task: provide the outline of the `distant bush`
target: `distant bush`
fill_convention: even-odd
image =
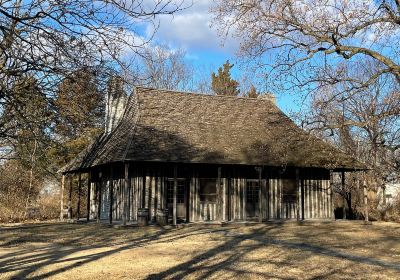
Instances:
[[[391,221],[400,222],[400,194],[398,194],[388,206],[386,210],[385,216],[385,220]]]
[[[57,218],[59,215],[59,195],[56,193],[46,192],[42,192],[44,185],[43,179],[33,176],[31,179],[29,170],[22,165],[17,161],[8,161],[8,162],[0,166],[0,223],[19,222],[29,220],[40,220]]]

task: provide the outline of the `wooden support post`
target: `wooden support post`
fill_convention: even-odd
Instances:
[[[124,168],[125,166],[124,179],[125,177],[124,184],[124,188],[123,190],[124,194],[123,199],[124,197],[123,204],[123,211],[124,209],[123,218],[123,225],[126,225],[128,216],[128,207],[127,198],[128,194],[129,176],[129,163],[125,163]]]
[[[113,166],[111,163],[110,168],[110,176],[109,181],[110,179],[109,192],[109,224],[111,225],[113,221],[113,191],[114,187],[113,180]]]
[[[78,186],[78,190],[77,207],[77,221],[79,221],[80,217],[80,212],[81,196],[81,185],[82,181],[81,177],[81,173],[79,173]]]
[[[87,215],[86,217],[88,223],[90,219],[90,202],[91,186],[91,174],[89,171],[87,181],[87,206],[86,204],[87,208]]]
[[[368,196],[367,185],[365,177],[365,173],[364,172],[363,186],[364,202],[364,208],[365,214],[364,212],[365,218],[365,222],[369,223],[368,203]]]
[[[247,180],[245,178],[241,178],[240,180],[241,184],[242,198],[242,210],[243,220],[246,221],[247,217],[246,207],[247,199]]]
[[[97,208],[97,223],[100,223],[101,211],[101,204],[102,188],[102,174],[103,173],[99,172],[99,176],[98,191]]]
[[[334,171],[330,170],[330,174],[329,187],[329,192],[328,197],[329,195],[329,201],[330,217],[333,219],[335,219],[335,215],[333,205],[333,193],[332,189],[333,183],[333,172]]]
[[[177,176],[177,165],[174,165],[174,180],[173,197],[173,225],[175,226],[177,223],[177,183],[178,185]]]
[[[262,199],[263,197],[262,192],[263,194],[262,177],[262,167],[257,167],[258,177],[259,190],[258,194],[259,198],[258,201],[259,199],[258,207],[259,205],[259,212],[258,219],[260,223],[262,222],[263,218],[263,210],[262,212],[263,199]]]
[[[188,223],[190,222],[190,208],[189,208],[191,204],[190,203],[191,196],[190,191],[190,182],[186,182],[185,185],[184,189],[185,195],[185,222]]]
[[[300,200],[301,196],[299,194],[299,189],[301,189],[300,174],[300,172],[298,168],[297,167],[295,171],[296,181],[296,215],[297,221],[300,221]]]
[[[216,181],[217,186],[216,190],[217,194],[217,217],[216,217],[218,221],[222,221],[222,206],[223,208],[222,199],[221,182],[221,167],[218,167],[217,172],[217,183]]]
[[[341,173],[341,178],[342,176],[341,180],[343,195],[343,218],[345,221],[346,217],[346,202],[345,195],[346,197],[345,184],[345,173],[343,170]]]
[[[300,199],[301,205],[301,219],[304,220],[305,220],[305,196],[304,183],[304,179],[300,179],[301,189],[301,195]]]
[[[64,219],[64,202],[63,204],[64,196],[64,192],[65,180],[65,176],[66,175],[62,174],[61,182],[61,186],[60,203],[60,220],[63,221]]]
[[[73,176],[71,173],[69,180],[69,189],[68,206],[68,219],[71,220],[72,218],[72,197],[73,181]]]

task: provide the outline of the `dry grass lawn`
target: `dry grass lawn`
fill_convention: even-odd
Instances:
[[[296,225],[295,223],[223,227],[197,226],[174,229],[164,229],[157,227],[115,229],[104,225],[47,223],[18,225],[0,225],[0,279],[150,279],[191,279],[195,278],[208,279],[394,279],[400,279],[400,224],[384,223],[377,223],[367,226],[357,222],[334,222],[330,223]]]

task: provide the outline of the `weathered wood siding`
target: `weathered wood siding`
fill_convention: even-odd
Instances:
[[[299,178],[295,178],[295,169],[263,168],[261,173],[257,173],[254,167],[226,166],[195,166],[178,166],[178,174],[179,180],[185,180],[185,198],[184,202],[186,209],[185,222],[217,221],[238,221],[255,220],[260,221],[290,219],[333,219],[332,200],[329,171],[322,169],[302,169],[297,173]],[[110,206],[112,211],[112,220],[123,220],[124,206],[126,204],[127,220],[133,222],[137,220],[138,209],[147,208],[149,212],[149,221],[156,222],[158,213],[168,207],[168,193],[167,182],[173,180],[174,175],[170,165],[130,164],[127,184],[125,183],[123,166],[114,166],[112,173],[106,168],[93,170],[90,195],[90,219],[97,219],[98,203],[100,199],[100,219],[105,220],[110,218]],[[200,182],[201,178],[215,178],[216,190],[216,201],[202,201],[200,195]],[[245,204],[250,203],[247,198],[249,181],[256,182],[259,189],[256,216],[250,216]],[[290,184],[291,191],[288,195],[288,184]],[[253,198],[258,194],[253,194]]]

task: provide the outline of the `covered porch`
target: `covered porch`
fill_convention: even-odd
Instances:
[[[122,225],[133,224],[144,225],[150,223],[169,224],[176,225],[181,223],[251,221],[261,222],[287,220],[334,219],[331,183],[332,171],[321,168],[302,168],[286,167],[285,169],[276,167],[238,165],[182,164],[137,162],[127,162],[104,165],[74,173],[64,173],[62,181],[61,208],[61,220],[66,216],[80,220],[84,217],[86,221],[106,222],[110,224],[121,223]],[[78,189],[76,201],[72,202],[73,177]],[[65,205],[64,192],[66,185],[68,189],[67,200]],[[335,170],[344,175],[346,170]],[[73,205],[77,206],[73,216]]]

